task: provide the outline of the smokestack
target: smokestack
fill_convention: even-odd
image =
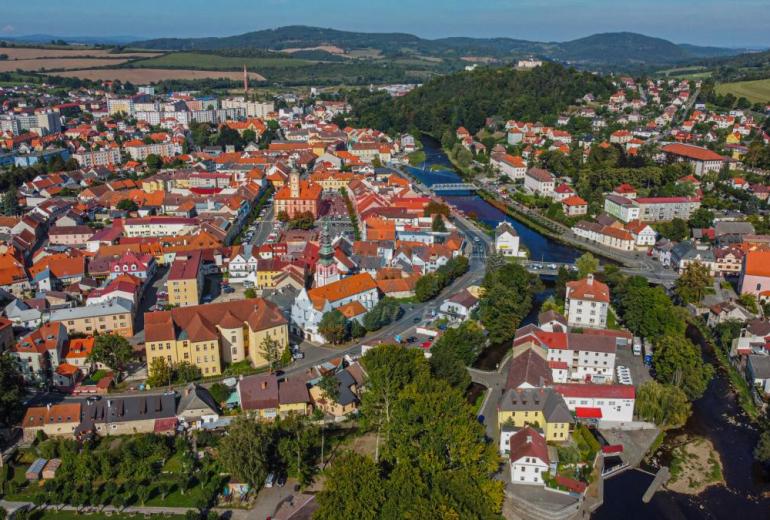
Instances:
[[[244,95],[248,95],[248,77],[246,65],[244,63],[243,70],[243,79],[244,91]]]

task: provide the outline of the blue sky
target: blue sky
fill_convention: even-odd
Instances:
[[[222,36],[285,25],[300,24],[372,32],[407,32],[430,38],[446,36],[499,36],[542,41],[564,41],[599,32],[632,31],[665,38],[676,42],[708,45],[770,47],[770,0],[475,0],[225,0],[1,0],[0,35],[46,34],[87,36],[132,35],[143,37],[178,36]]]

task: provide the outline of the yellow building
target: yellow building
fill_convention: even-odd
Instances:
[[[200,298],[203,288],[203,276],[201,268],[202,263],[200,250],[185,254],[177,254],[170,268],[167,284],[168,298],[169,304],[181,307],[197,305],[200,303]]]
[[[498,405],[498,431],[506,423],[518,428],[528,425],[541,429],[547,442],[560,442],[569,440],[569,427],[572,422],[572,416],[566,404],[561,396],[550,388],[522,388],[518,389],[510,389],[505,392]]]
[[[265,337],[270,337],[277,341],[280,352],[288,345],[288,322],[276,305],[260,298],[204,305],[181,307],[168,311],[145,313],[145,348],[148,367],[156,357],[163,357],[171,366],[186,361],[200,368],[204,376],[221,374],[222,362],[233,363],[249,358],[255,367],[267,365],[263,348]]]

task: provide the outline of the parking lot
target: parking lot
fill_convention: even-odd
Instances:
[[[643,360],[643,355],[635,356],[632,350],[632,345],[618,347],[616,357],[616,367],[621,366],[627,367],[631,377],[633,385],[637,388],[646,382],[652,379],[649,372],[649,368],[644,365]]]

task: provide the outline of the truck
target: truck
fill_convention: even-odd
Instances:
[[[653,354],[653,346],[651,341],[645,338],[644,343],[644,364],[648,366],[652,366]]]
[[[633,337],[633,354],[636,356],[640,356],[642,352],[642,345],[641,338],[637,337]]]

